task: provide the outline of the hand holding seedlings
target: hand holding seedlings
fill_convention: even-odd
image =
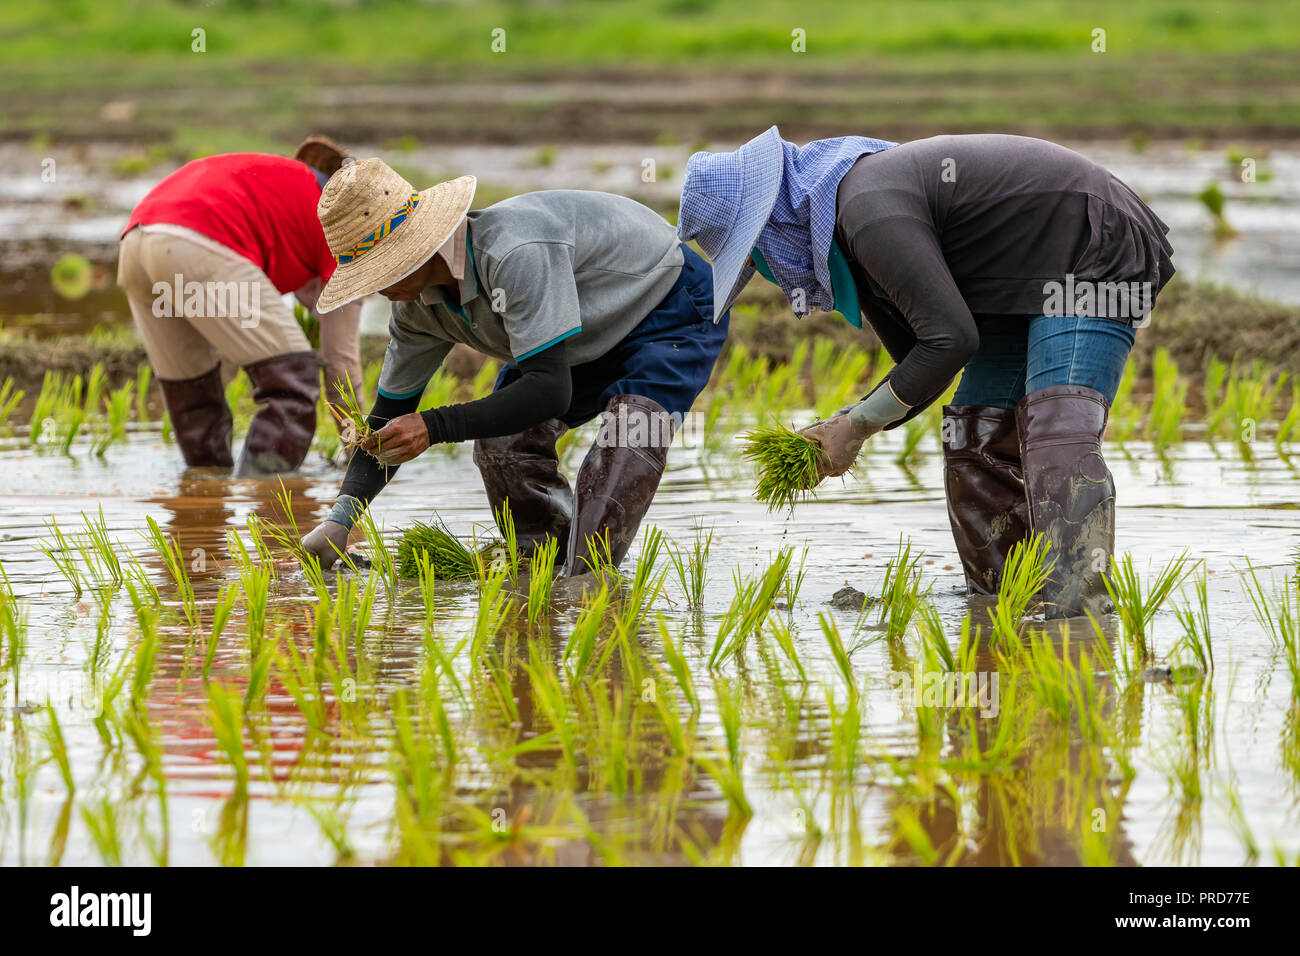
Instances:
[[[371,434],[372,430],[365,414],[362,410],[351,381],[347,379],[340,379],[335,381],[335,391],[342,401],[342,408],[336,407],[333,403],[327,402],[327,407],[336,421],[340,437],[345,448],[353,448]]]
[[[758,500],[768,505],[770,512],[792,507],[795,503],[813,489],[821,481],[818,464],[822,452],[819,446],[806,437],[783,426],[778,425],[754,429],[744,436],[746,444],[741,456],[756,464],[759,472],[755,495]]]
[[[383,466],[392,466],[406,462],[418,456],[430,447],[429,430],[423,418],[417,412],[396,417],[377,432],[373,432],[359,440],[358,447],[370,454]]]
[[[838,413],[828,419],[816,422],[800,430],[799,434],[816,444],[821,452],[817,466],[820,478],[840,476],[850,469],[856,460],[866,439],[877,432],[879,428],[857,424],[845,413]]]

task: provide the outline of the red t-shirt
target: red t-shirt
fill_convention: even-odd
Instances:
[[[123,235],[137,225],[168,224],[189,228],[241,254],[262,269],[280,293],[294,292],[316,276],[328,281],[336,266],[316,213],[321,189],[313,170],[298,160],[269,154],[239,153],[207,157],[190,162],[159,182],[135,208]]]

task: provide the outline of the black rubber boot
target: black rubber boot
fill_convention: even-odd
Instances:
[[[181,380],[158,379],[175,438],[187,465],[193,467],[232,467],[233,461],[230,447],[233,423],[221,378],[221,367],[219,363],[212,370],[196,378]]]
[[[1046,617],[1056,618],[1106,613],[1112,609],[1103,580],[1114,550],[1115,486],[1101,451],[1101,440],[1109,412],[1103,394],[1087,387],[1069,385],[1041,389],[1022,398],[1016,410],[1032,529],[1051,543],[1047,558],[1056,562],[1041,593]]]
[[[952,405],[943,407],[943,438],[945,491],[951,527],[965,573],[969,594],[996,594],[1000,583],[1003,567],[1012,547],[1029,536],[1029,514],[1021,463],[1021,450],[1015,410],[982,406]]]
[[[659,485],[676,424],[669,413],[655,401],[638,395],[620,395],[609,401],[598,436],[582,465],[575,483],[576,516],[571,530],[565,572],[570,577],[588,572],[608,558],[617,566],[627,554]]]
[[[559,539],[561,548],[567,545],[573,505],[573,496],[567,479],[560,473],[556,443],[568,428],[559,419],[551,419],[515,435],[477,440],[474,445],[473,459],[480,471],[492,512],[499,519],[503,506],[508,502],[520,553],[527,557],[550,536]]]
[[[244,367],[253,385],[253,398],[259,407],[252,420],[236,471],[241,476],[273,475],[298,469],[307,454],[315,433],[317,400],[320,392],[318,359],[314,351],[305,351],[273,357]]]

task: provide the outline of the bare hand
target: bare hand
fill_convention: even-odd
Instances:
[[[856,424],[844,413],[838,413],[828,419],[814,423],[800,430],[801,434],[820,446],[822,453],[818,468],[821,478],[840,476],[849,470],[856,460],[866,439],[880,429]]]
[[[428,428],[423,419],[418,413],[409,413],[395,418],[381,429],[370,434],[360,442],[359,448],[372,455],[382,466],[393,466],[409,461],[421,454],[430,447]]]

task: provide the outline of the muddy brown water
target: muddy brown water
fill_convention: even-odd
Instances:
[[[729,863],[919,862],[925,842],[966,863],[1073,864],[1083,860],[1081,827],[1097,822],[1089,808],[1103,807],[1113,862],[1124,864],[1237,864],[1249,859],[1234,801],[1265,863],[1279,850],[1295,860],[1300,779],[1294,757],[1295,703],[1281,656],[1256,621],[1238,575],[1248,559],[1268,577],[1289,574],[1300,521],[1295,505],[1297,465],[1261,442],[1248,461],[1231,447],[1188,443],[1163,463],[1140,444],[1109,451],[1119,491],[1119,548],[1132,554],[1145,578],[1184,549],[1207,566],[1216,666],[1205,738],[1189,742],[1176,687],[1143,683],[1122,699],[1134,774],[1125,780],[1108,749],[1072,741],[1064,748],[1034,750],[1015,772],[893,771],[886,760],[918,757],[916,711],[898,646],[875,639],[853,653],[853,671],[864,687],[860,747],[876,755],[845,777],[827,771],[834,749],[827,710],[838,682],[817,617],[825,611],[849,635],[858,617],[826,603],[846,583],[873,595],[902,535],[924,552],[923,575],[953,643],[966,610],[943,503],[936,442],[911,469],[894,464],[896,437],[884,435],[852,478],[828,488],[789,517],[770,515],[749,497],[753,478],[731,455],[678,447],[647,521],[687,546],[697,525],[715,529],[705,604],[699,613],[687,611],[673,575],[654,605],[683,645],[704,705],[696,730],[704,751],[727,753],[707,652],[734,591],[732,571],[759,572],[780,547],[808,548],[807,577],[787,620],[808,675],[797,722],[781,719],[782,697],[767,661],[751,647],[719,673],[744,687],[741,773],[754,816],[738,821],[707,772],[685,783],[655,758],[656,730],[646,727],[637,790],[619,800],[578,784],[570,795],[607,842],[616,833],[624,860],[678,864],[715,847]],[[67,532],[102,507],[111,535],[140,558],[166,597],[170,592],[161,564],[139,535],[150,515],[199,563],[193,576],[202,601],[236,578],[223,539],[254,513],[278,521],[274,484],[183,472],[176,449],[147,431],[111,448],[103,459],[35,452],[17,438],[0,445],[0,562],[29,613],[22,673],[3,690],[0,743],[0,864],[47,861],[59,846],[64,864],[102,860],[80,808],[116,806],[125,861],[148,862],[144,835],[159,827],[136,764],[106,755],[86,702],[86,662],[96,642],[97,605],[89,593],[77,599],[38,546],[52,517]],[[346,807],[348,841],[360,862],[392,857],[393,787],[382,757],[367,749],[318,758],[303,716],[280,688],[267,693],[270,762],[264,773],[250,746],[253,775],[242,830],[248,864],[329,864],[339,857],[307,808],[313,798]],[[216,834],[229,819],[232,779],[205,717],[202,684],[184,663],[186,636],[175,626],[164,628],[148,702],[167,782],[170,863],[205,864],[220,858]],[[465,535],[491,519],[469,454],[431,453],[405,467],[375,505],[376,517],[390,530],[437,515]],[[447,707],[465,758],[456,784],[462,801],[510,819],[534,797],[529,774],[547,774],[559,760],[551,750],[520,754],[509,772],[473,750],[494,748],[498,728],[449,702]],[[427,653],[419,594],[381,597],[361,688],[380,704],[397,688],[414,686]],[[571,828],[485,857],[504,864],[601,862],[594,843]],[[433,638],[448,653],[472,626],[478,598],[472,586],[439,588]],[[44,762],[19,786],[23,760],[38,755],[47,697],[59,714],[78,788],[70,801],[53,760]],[[296,519],[308,526],[325,511],[337,488],[338,471],[314,462],[285,484],[294,494]],[[218,648],[212,675],[238,684],[248,678],[239,612]],[[119,659],[139,640],[127,599],[118,593],[106,637],[110,658]],[[286,572],[274,604],[305,615],[311,593],[300,577]],[[1157,653],[1167,653],[1181,630],[1168,603],[1153,624]],[[525,682],[514,687],[525,735],[543,729]],[[1173,768],[1193,745],[1200,798],[1191,798]],[[575,608],[560,600],[552,624],[561,635],[572,624]],[[637,637],[650,655],[659,653],[653,626]],[[938,747],[958,747],[960,733],[950,726]]]

